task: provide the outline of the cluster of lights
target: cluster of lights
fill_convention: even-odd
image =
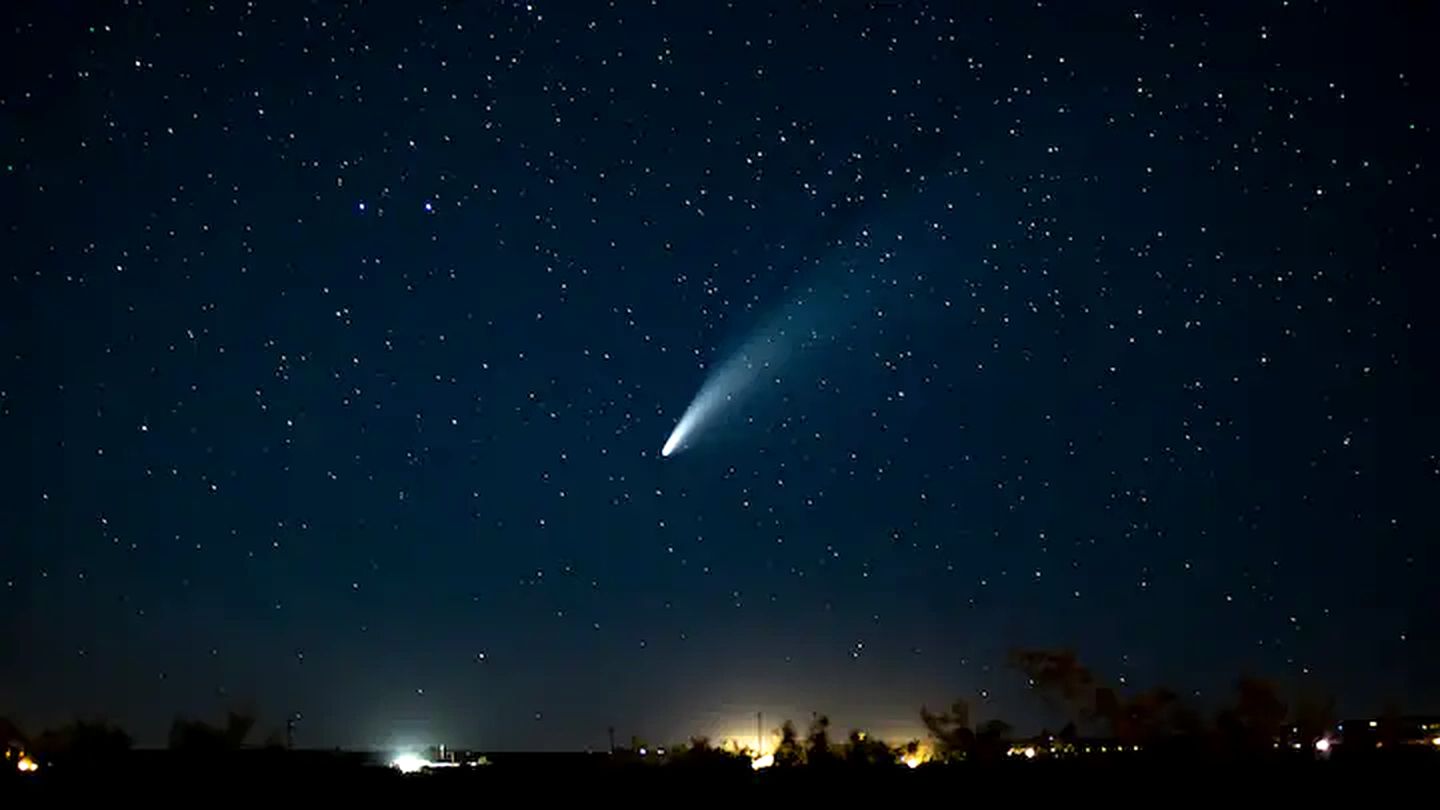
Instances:
[[[752,770],[763,770],[774,766],[776,760],[774,752],[759,754],[750,749],[742,749],[742,752],[749,756]],[[923,749],[913,752],[907,753],[900,759],[907,768],[914,769],[930,760],[930,751]],[[863,731],[860,739],[866,739]]]
[[[1402,744],[1412,744],[1425,745],[1427,741],[1433,748],[1440,749],[1440,733],[1440,723],[1427,723],[1420,726],[1420,737],[1402,741]],[[1322,754],[1327,754],[1337,745],[1341,743],[1341,739],[1334,739],[1328,735],[1317,740],[1314,744],[1316,751]],[[1378,730],[1381,721],[1372,719],[1366,722],[1367,729]],[[1377,740],[1374,744],[1376,748],[1383,748],[1385,744],[1383,740]],[[1343,733],[1344,723],[1337,728]],[[1425,736],[1435,734],[1435,736]]]
[[[447,761],[431,761],[413,753],[406,752],[397,755],[390,762],[391,767],[405,774],[418,773],[432,768],[455,767],[458,763]],[[1007,755],[1033,760],[1043,753],[1054,753],[1056,749],[1042,749],[1033,744],[1011,746]],[[1096,752],[1100,753],[1140,751],[1142,746],[1136,745],[1118,745],[1085,746],[1079,750],[1084,753]],[[775,754],[771,752],[763,754],[750,753],[751,769],[758,771],[772,767],[775,763]],[[930,759],[926,752],[921,751],[906,754],[900,761],[908,768],[915,769]],[[1313,744],[1316,751],[1321,754],[1328,754],[1337,742],[1329,736],[1318,738]],[[33,772],[38,770],[38,763],[22,753],[16,767],[22,772]],[[651,753],[647,747],[640,747],[637,752],[642,758]],[[1433,746],[1440,749],[1440,735],[1429,740]],[[665,756],[665,749],[659,748],[653,752],[659,756]],[[1378,727],[1378,721],[1371,720],[1368,724],[1370,728]],[[729,744],[738,749],[738,745],[732,740]]]
[[[1053,742],[1048,746],[1038,746],[1034,744],[1019,744],[1013,745],[1007,750],[1007,755],[1013,757],[1022,757],[1026,759],[1033,759],[1043,754],[1069,754],[1078,753],[1085,754],[1096,753],[1107,754],[1111,753],[1140,752],[1141,746],[1137,744],[1128,745],[1118,744],[1086,745],[1079,747],[1067,743]]]
[[[460,767],[462,765],[474,767],[490,764],[487,758],[481,757],[477,760],[461,763],[452,759],[430,760],[411,752],[404,752],[397,755],[390,760],[390,767],[404,774],[413,774],[435,769]]]
[[[14,760],[17,771],[24,773],[33,773],[39,770],[39,764],[21,748],[15,748],[7,746],[4,749],[4,761],[9,761]]]

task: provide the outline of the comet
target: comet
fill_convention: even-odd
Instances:
[[[882,201],[891,214],[925,186],[925,168],[944,158],[948,142],[941,129],[917,130],[904,144],[867,143],[868,156],[857,153],[846,158],[840,174],[851,178],[819,212],[819,225],[804,242],[817,249],[826,271],[755,328],[741,345],[709,374],[663,443],[659,454],[666,459],[692,446],[743,401],[782,382],[781,369],[799,354],[821,355],[823,350],[855,338],[854,317],[864,308],[884,307],[875,296],[899,291],[893,279],[882,282],[885,261],[865,252],[856,238],[868,244],[874,239],[870,230],[859,223],[874,201]]]
[[[710,429],[729,412],[769,387],[778,387],[783,381],[781,374],[784,367],[799,355],[809,353],[836,342],[836,324],[849,323],[844,313],[862,298],[853,294],[850,285],[860,281],[851,273],[820,288],[809,287],[764,321],[709,375],[668,436],[660,451],[662,457],[670,457],[693,445],[704,431]]]
[[[710,375],[690,403],[672,430],[661,449],[661,457],[669,457],[691,445],[701,430],[716,421],[727,407],[732,407],[755,390],[756,383],[762,373],[775,371],[788,352],[787,337],[783,331],[777,332],[770,327],[753,336]]]
[[[669,457],[683,446],[696,426],[711,408],[707,407],[707,403],[713,405],[713,399],[703,399],[704,391],[695,399],[675,426],[662,447],[661,452],[661,457]]]

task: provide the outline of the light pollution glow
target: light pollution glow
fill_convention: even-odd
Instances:
[[[759,764],[756,768],[764,768],[773,762],[782,742],[782,732],[780,728],[768,728],[763,733],[753,727],[746,729],[744,723],[737,723],[724,732],[708,735],[709,739],[720,740],[718,747],[722,750],[744,756]],[[888,729],[888,733],[876,735],[857,729],[863,738],[881,741],[893,748],[902,748],[908,745],[915,745],[915,751],[902,754],[901,760],[907,767],[914,768],[931,760],[935,754],[925,729],[896,726]]]

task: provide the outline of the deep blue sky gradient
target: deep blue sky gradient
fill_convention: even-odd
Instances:
[[[158,745],[173,715],[255,707],[266,730],[298,710],[300,744],[365,746],[434,741],[503,749],[602,746],[607,726],[653,739],[749,731],[755,710],[912,735],[919,706],[963,697],[1025,729],[1055,720],[1004,661],[1012,646],[1065,646],[1127,688],[1165,682],[1213,708],[1238,673],[1268,674],[1295,692],[1335,693],[1346,713],[1437,708],[1440,628],[1431,601],[1440,463],[1433,307],[1435,106],[1421,38],[1438,20],[1423,3],[1158,3],[254,3],[179,4],[29,3],[6,7],[0,37],[0,148],[4,270],[0,316],[0,709],[33,728],[102,712]],[[795,299],[817,337],[691,450],[662,461],[660,445],[713,366]]]

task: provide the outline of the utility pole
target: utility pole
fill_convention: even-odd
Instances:
[[[757,743],[755,751],[755,755],[758,757],[763,755],[763,711],[757,711]]]
[[[609,726],[607,729],[609,746],[609,752],[612,756],[615,752],[615,735],[614,737],[615,730],[613,726]]]

